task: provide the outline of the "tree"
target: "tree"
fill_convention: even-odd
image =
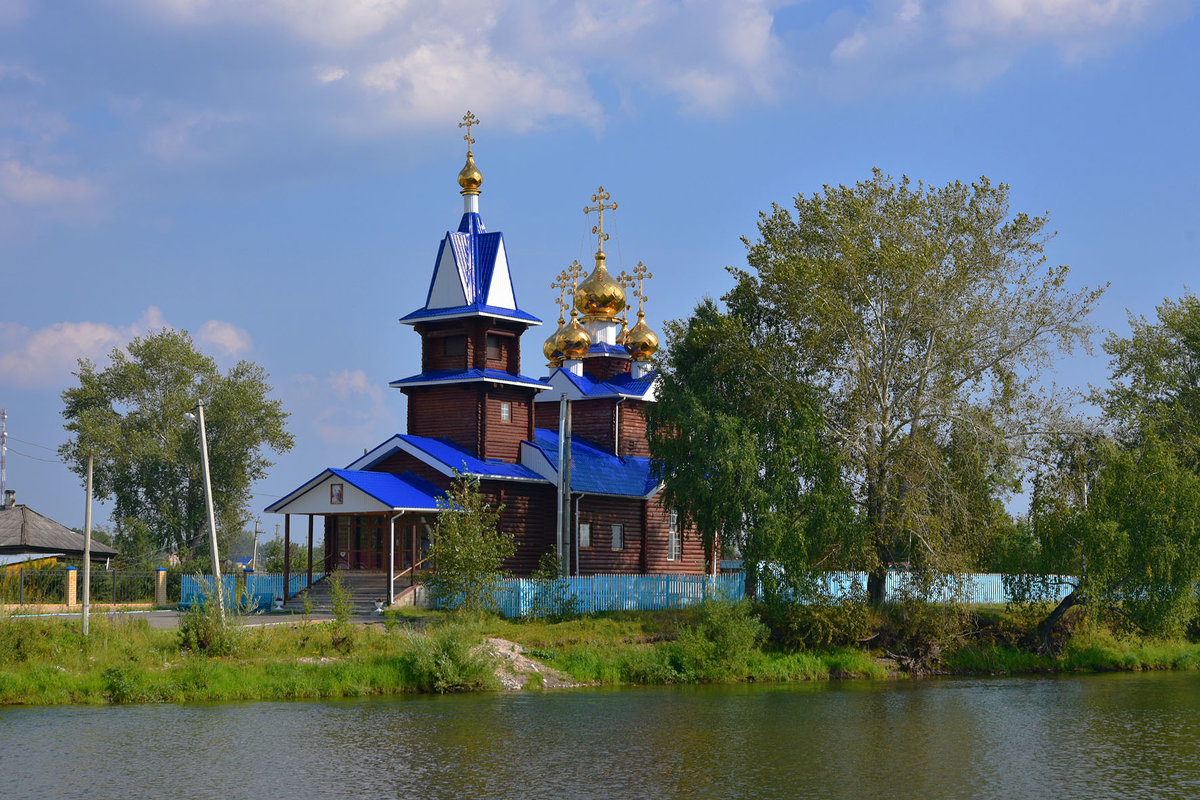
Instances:
[[[854,548],[856,527],[848,516],[836,453],[827,440],[814,391],[806,383],[780,381],[774,371],[781,356],[768,331],[756,330],[734,315],[723,314],[710,299],[699,303],[690,319],[666,324],[666,344],[658,363],[662,380],[658,400],[647,412],[647,433],[650,452],[662,483],[663,503],[678,510],[683,526],[694,524],[709,555],[723,548],[740,551],[747,574],[747,593],[752,596],[761,580],[769,595],[789,591],[807,593],[814,588],[814,570],[840,565],[851,559],[846,551]],[[760,567],[766,563],[772,567],[760,576]]]
[[[1196,614],[1196,585],[1200,578],[1200,476],[1178,464],[1169,447],[1152,437],[1128,449],[1104,438],[1074,443],[1066,451],[1058,469],[1038,476],[1030,515],[1035,548],[1026,554],[1027,560],[1010,585],[1018,599],[1026,602],[1058,597],[1064,584],[1068,590],[1038,627],[1044,652],[1052,650],[1054,635],[1069,609],[1085,605],[1094,613],[1115,612],[1143,631],[1158,634],[1178,633]]]
[[[993,501],[1015,486],[1017,465],[1037,438],[1056,429],[1065,416],[1064,398],[1039,389],[1039,376],[1056,351],[1087,344],[1091,330],[1086,318],[1103,290],[1068,290],[1066,266],[1045,268],[1046,218],[1009,213],[1009,187],[982,179],[968,186],[957,181],[940,188],[894,180],[877,170],[869,180],[795,198],[795,215],[778,206],[760,216],[757,241],[748,241],[748,269],[732,269],[738,284],[724,297],[731,313],[773,336],[791,356],[777,366],[778,386],[807,381],[817,388],[828,433],[838,447],[867,531],[871,552],[868,589],[872,602],[882,604],[888,567],[904,562],[918,575],[950,574],[970,566],[972,554],[982,552]]]
[[[436,499],[439,511],[432,535],[430,553],[435,568],[426,582],[435,606],[450,607],[469,612],[497,611],[498,606],[497,592],[504,562],[516,552],[513,537],[499,529],[499,519],[503,506],[491,508],[479,488],[478,480],[460,474],[455,477],[447,494]]]
[[[1123,441],[1131,443],[1154,437],[1169,445],[1181,465],[1194,471],[1200,471],[1200,299],[1188,292],[1178,301],[1165,300],[1157,309],[1157,322],[1148,322],[1145,317],[1130,318],[1131,335],[1125,339],[1110,333],[1103,348],[1112,358],[1112,382],[1106,390],[1095,397]]]
[[[116,347],[110,355],[111,365],[100,371],[91,360],[79,360],[78,385],[63,391],[65,427],[71,437],[58,453],[80,477],[86,474],[89,451],[95,456],[94,491],[98,499],[114,501],[113,518],[117,537],[151,543],[162,551],[207,558],[204,494],[197,426],[183,417],[204,397],[214,506],[220,534],[227,539],[245,529],[250,486],[272,465],[263,450],[284,453],[293,446],[293,437],[285,429],[286,414],[279,401],[268,398],[271,388],[262,367],[243,360],[222,374],[214,360],[198,351],[186,331],[165,330],[132,340],[126,351]]]

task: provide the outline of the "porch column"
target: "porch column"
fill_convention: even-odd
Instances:
[[[285,514],[283,555],[284,559],[283,576],[283,589],[281,593],[285,606],[288,600],[290,581],[290,514]]]
[[[308,535],[307,544],[308,548],[307,567],[307,586],[311,588],[313,575],[313,557],[314,535],[314,514],[308,514]]]

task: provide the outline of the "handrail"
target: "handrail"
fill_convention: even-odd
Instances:
[[[410,581],[409,586],[415,585],[415,578],[416,570],[426,563],[427,561],[431,560],[432,556],[427,556],[409,567],[395,574],[392,582],[391,591],[394,598],[395,594],[395,581],[408,574]]]

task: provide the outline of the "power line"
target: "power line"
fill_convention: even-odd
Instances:
[[[8,435],[8,439],[32,446],[52,452],[57,452],[59,448],[50,447],[36,443],[21,439],[11,435]]]
[[[9,447],[8,450],[17,455],[37,461],[47,463],[52,463],[65,464],[68,462],[64,462],[58,459],[48,459],[30,455]]]

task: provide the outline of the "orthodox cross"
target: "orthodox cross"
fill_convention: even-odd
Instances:
[[[606,200],[611,200],[611,196],[601,185],[591,199],[597,205],[584,208],[585,216],[593,211],[598,212],[598,224],[592,228],[592,233],[598,235],[598,252],[603,252],[603,242],[609,239],[609,235],[604,232],[603,215],[605,210],[616,210],[619,205],[615,202],[607,205]]]
[[[459,128],[466,127],[468,132],[463,138],[468,144],[468,154],[471,155],[471,146],[475,141],[471,136],[471,126],[480,124],[480,121],[469,109],[466,114],[462,119],[463,121],[457,124]]]
[[[584,270],[582,266],[576,259],[564,272],[566,277],[569,277],[571,281],[571,290],[572,302],[571,315],[573,319],[578,314],[573,301],[576,294],[579,278],[583,274]]]
[[[635,286],[635,278],[623,269],[616,277],[617,283],[623,288],[631,288]],[[623,329],[627,327],[627,312],[623,310],[621,320]]]
[[[570,270],[565,269],[557,275],[557,280],[550,284],[551,289],[559,289],[559,296],[556,302],[559,307],[559,314],[558,323],[560,326],[564,324],[564,316],[570,303],[566,298],[567,289],[571,289],[573,295],[573,284],[571,280],[572,276]]]
[[[639,261],[637,265],[633,270],[633,276],[629,278],[631,286],[635,280],[637,287],[633,295],[639,299],[639,316],[643,316],[643,305],[647,298],[644,293],[643,282],[654,277],[648,270],[643,263]]]

